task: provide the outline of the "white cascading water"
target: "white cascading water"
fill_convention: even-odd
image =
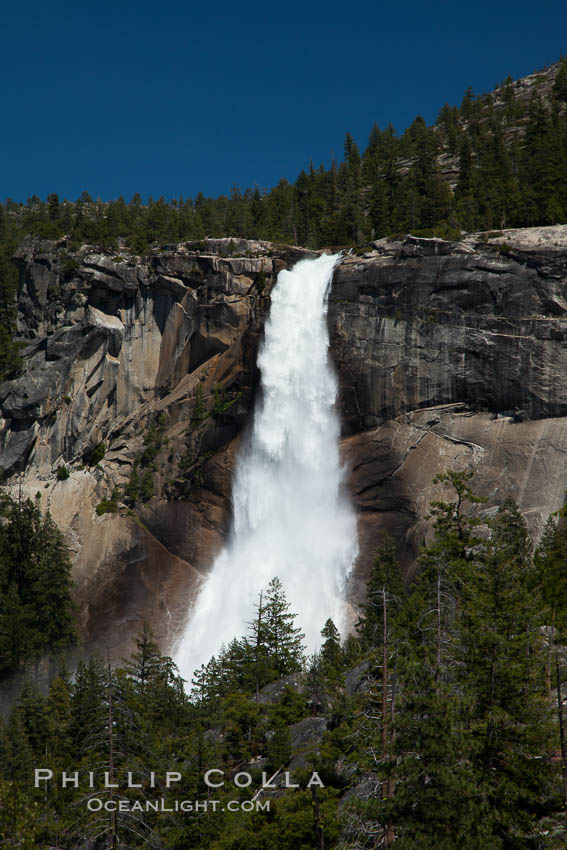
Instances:
[[[346,579],[358,552],[355,513],[341,492],[342,470],[338,452],[339,425],[335,405],[337,381],[328,361],[327,294],[338,255],[323,255],[314,260],[302,260],[290,271],[281,271],[271,296],[271,309],[258,359],[261,376],[262,393],[257,405],[251,437],[238,458],[233,486],[234,521],[229,543],[216,560],[196,600],[174,658],[183,677],[190,682],[195,670],[217,653],[221,645],[246,634],[260,593],[276,575],[281,581],[292,612],[297,614],[296,622],[305,634],[308,652],[312,652],[321,644],[320,631],[329,616],[341,630],[345,614],[344,591]]]

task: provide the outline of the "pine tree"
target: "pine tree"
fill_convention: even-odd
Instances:
[[[475,785],[466,761],[469,753],[469,739],[466,720],[466,702],[455,678],[463,656],[455,624],[460,572],[471,560],[471,551],[477,543],[474,531],[476,523],[463,513],[467,502],[476,501],[468,484],[471,476],[461,473],[450,473],[438,477],[438,482],[450,484],[457,496],[454,503],[437,502],[432,505],[432,515],[435,520],[435,538],[419,557],[422,571],[395,618],[395,633],[385,645],[395,647],[394,659],[384,658],[383,667],[395,665],[395,712],[393,695],[389,713],[386,688],[370,692],[370,716],[382,716],[381,730],[382,746],[374,749],[381,754],[377,766],[383,778],[381,798],[370,803],[364,815],[382,826],[385,847],[394,842],[401,847],[413,848],[432,846],[447,849],[461,845],[470,849],[490,846],[482,841],[483,822],[475,801]],[[384,706],[378,715],[379,698]]]
[[[324,671],[320,653],[314,653],[308,660],[307,666],[306,687],[307,702],[312,714],[315,715],[323,712],[327,709],[329,696],[325,672]]]
[[[561,62],[554,84],[553,91],[555,96],[560,102],[567,103],[567,58],[564,58]]]
[[[269,584],[265,595],[263,644],[266,648],[269,660],[274,672],[281,676],[300,670],[304,659],[304,652],[303,643],[304,635],[299,627],[294,627],[295,614],[289,613],[290,605],[286,599],[282,584],[276,576]]]
[[[553,224],[563,220],[567,212],[567,150],[561,128],[564,120],[555,109],[552,113],[539,97],[534,97],[529,105],[521,162],[521,170],[522,192],[524,197],[523,208],[523,223],[530,225],[537,223]]]
[[[346,238],[352,245],[356,246],[362,241],[363,235],[362,184],[362,164],[359,149],[351,135],[347,133],[345,138],[344,149],[344,162],[341,170],[342,180],[342,193],[341,214],[342,224]]]
[[[123,668],[127,676],[133,682],[135,699],[133,703],[133,707],[150,732],[159,729],[162,736],[167,731],[172,733],[183,723],[187,704],[182,680],[179,675],[176,666],[170,657],[162,655],[149,625],[145,622],[136,641],[136,649],[125,663]]]
[[[36,758],[43,756],[49,736],[49,725],[46,701],[35,685],[27,680],[21,691],[15,709],[19,716],[29,745]]]
[[[41,545],[36,586],[34,590],[37,625],[42,635],[42,640],[53,654],[57,654],[67,649],[76,642],[76,628],[74,618],[74,608],[71,598],[71,561],[62,535],[48,512],[44,517],[39,528],[39,538]]]
[[[0,844],[6,848],[18,848],[18,850],[36,850],[38,846],[37,839],[39,811],[39,806],[24,789],[25,785],[0,779]]]
[[[459,145],[460,128],[459,123],[459,114],[456,107],[451,107],[446,103],[440,111],[437,121],[437,126],[441,128],[446,146],[453,155],[457,153]]]
[[[469,136],[465,135],[462,140],[459,152],[459,175],[455,191],[455,197],[459,219],[465,229],[470,230],[475,229],[478,219],[478,206],[475,194],[475,167],[473,161],[473,155],[471,143]]]
[[[397,757],[394,773],[395,793],[382,817],[390,819],[401,838],[398,842],[403,847],[426,845],[434,835],[439,847],[447,847],[450,835],[456,841],[462,840],[462,835],[450,821],[458,797],[463,798],[463,786],[458,769],[464,750],[457,723],[459,704],[450,682],[450,671],[455,660],[446,651],[451,644],[452,596],[449,587],[450,562],[461,557],[467,540],[457,542],[454,537],[467,536],[459,508],[438,502],[433,508],[436,531],[434,542],[421,555],[422,574],[413,588],[406,613],[397,667],[400,694],[397,701],[395,749]],[[462,497],[466,497],[466,484],[460,479],[456,482]]]
[[[291,736],[288,727],[282,722],[276,724],[268,739],[266,750],[270,769],[273,773],[285,766],[291,758]]]
[[[499,835],[505,846],[513,846],[513,842],[526,842],[533,830],[542,799],[551,794],[554,767],[543,756],[550,746],[549,708],[545,698],[545,652],[539,627],[540,603],[526,526],[515,504],[507,499],[491,524],[492,538],[486,552],[463,576],[458,624],[467,661],[460,678],[464,691],[469,694],[471,710],[469,722],[472,738],[472,766],[478,788],[487,806],[485,822],[495,840]],[[503,782],[507,792],[502,793]]]
[[[50,750],[54,761],[59,762],[67,760],[71,754],[70,726],[71,722],[71,687],[68,675],[65,671],[61,671],[51,682],[47,699],[47,715],[49,728]]]
[[[357,735],[363,739],[363,762],[375,777],[379,790],[378,799],[369,800],[367,804],[359,806],[358,817],[363,829],[377,829],[384,847],[390,847],[394,841],[395,833],[392,817],[392,802],[395,792],[394,767],[395,763],[394,746],[396,735],[395,707],[397,690],[398,648],[402,644],[403,634],[398,628],[398,622],[404,603],[404,593],[398,564],[396,559],[394,542],[390,537],[386,537],[379,550],[367,587],[367,601],[362,607],[364,616],[356,623],[362,647],[369,651],[369,685],[362,714],[358,724]]]
[[[62,535],[48,512],[43,518],[38,505],[27,499],[14,500],[6,497],[1,506],[6,521],[0,526],[0,630],[0,672],[12,672],[29,660],[39,662],[43,653],[50,652],[56,654],[72,645],[76,639],[71,598],[71,563]]]
[[[112,670],[110,665],[95,657],[87,663],[79,662],[71,697],[71,719],[69,727],[74,769],[93,772],[95,779],[95,791],[77,790],[77,798],[81,805],[76,808],[70,832],[71,838],[77,842],[87,834],[94,841],[104,835],[109,847],[129,845],[134,837],[148,837],[150,833],[147,823],[141,815],[122,812],[118,804],[130,794],[124,787],[127,771],[131,772],[135,782],[147,777],[148,769],[159,768],[163,761],[164,738],[169,730],[162,714],[151,735],[148,729],[146,712],[151,710],[152,696],[148,689],[146,705],[135,691],[134,679],[123,669]],[[85,804],[87,799],[94,794],[105,802],[110,801],[109,809],[90,813]],[[160,737],[160,725],[165,736]],[[117,783],[119,787],[114,789],[111,783]],[[146,688],[150,687],[148,678]]]
[[[15,376],[21,367],[21,360],[19,354],[19,344],[12,338],[15,331],[16,311],[16,296],[18,276],[17,269],[11,260],[16,244],[9,233],[7,219],[2,207],[0,207],[0,380]]]
[[[340,638],[340,634],[332,619],[328,618],[320,634],[324,640],[320,653],[321,664],[324,674],[331,684],[337,685],[341,682],[344,668],[344,661]]]
[[[9,714],[8,719],[2,731],[2,739],[1,743],[2,757],[1,770],[3,777],[11,782],[22,783],[29,783],[29,779],[33,774],[35,756],[27,734],[24,718],[16,705]]]
[[[129,659],[125,661],[124,668],[134,683],[136,689],[140,694],[144,694],[150,681],[157,676],[161,675],[163,668],[162,658],[148,622],[144,622],[141,632],[136,640],[136,649]]]
[[[53,221],[57,221],[60,216],[60,207],[58,195],[55,193],[48,195],[47,200],[49,218]]]
[[[32,635],[28,629],[28,617],[19,595],[17,585],[13,582],[4,586],[2,594],[2,607],[0,611],[0,673],[13,672],[19,668],[23,660],[33,656],[35,652],[35,646],[31,639]]]
[[[411,228],[432,228],[449,219],[452,206],[452,197],[449,187],[440,174],[437,161],[438,149],[438,140],[434,131],[427,127],[423,118],[418,116],[407,131],[406,139],[414,160],[411,166],[407,180],[408,191],[406,212],[407,222]],[[417,203],[413,209],[414,197]]]
[[[542,613],[542,624],[558,629],[561,640],[565,640],[567,636],[567,522],[564,515],[560,515],[557,523],[552,516],[549,517],[544,528],[540,542],[535,554],[535,564],[537,572],[537,583],[541,590],[544,609]]]
[[[394,540],[390,537],[386,536],[379,549],[370,575],[366,587],[366,601],[361,605],[362,615],[356,623],[357,632],[363,646],[366,650],[382,646],[383,638],[384,598],[389,603],[390,617],[399,608],[404,594],[403,585],[397,560]]]
[[[107,713],[106,693],[107,675],[103,662],[98,658],[91,658],[87,664],[80,661],[77,668],[71,699],[72,718],[69,731],[71,738],[73,750],[77,755],[82,756],[94,749],[98,750],[102,745],[101,739],[106,721]]]

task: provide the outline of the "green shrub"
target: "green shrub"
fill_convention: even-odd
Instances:
[[[224,387],[219,383],[214,389],[213,393],[214,395],[214,399],[213,406],[211,411],[213,416],[219,415],[223,412],[225,401],[225,392]]]
[[[191,415],[191,425],[194,427],[198,426],[207,416],[207,411],[204,399],[204,394],[202,385],[198,384],[195,389],[194,398]]]
[[[262,294],[265,288],[266,284],[266,273],[262,268],[258,274],[257,274],[255,282],[255,286],[257,290],[260,295]]]
[[[104,499],[97,505],[96,510],[97,515],[102,515],[108,512],[111,513],[116,513],[118,510],[118,505],[120,497],[120,491],[115,488],[112,494],[111,499]]]
[[[152,466],[148,466],[144,471],[141,482],[141,498],[143,502],[149,501],[152,497],[154,492],[153,475],[154,470]]]
[[[502,243],[498,245],[498,252],[506,256],[513,252],[514,249],[512,245],[508,243]]]
[[[145,467],[152,463],[162,447],[164,443],[164,434],[167,423],[167,415],[163,412],[157,417],[157,423],[150,426],[144,438],[144,450],[141,459],[141,465]]]
[[[136,459],[133,465],[129,480],[125,490],[125,495],[130,503],[134,503],[138,500],[139,487],[138,460]]]
[[[127,238],[128,246],[132,252],[134,254],[138,256],[144,256],[149,253],[150,248],[147,240],[145,236],[142,232],[133,232]]]
[[[231,397],[227,395],[225,388],[221,384],[217,384],[213,391],[214,400],[211,412],[212,416],[217,416],[222,414],[232,406],[241,396],[241,391]]]
[[[80,265],[78,261],[71,257],[67,257],[63,263],[61,272],[64,279],[69,279],[73,277],[75,272],[79,269]]]
[[[69,479],[70,475],[68,468],[64,465],[58,468],[56,476],[58,481],[63,481]]]
[[[96,447],[93,448],[87,456],[86,461],[89,466],[98,466],[99,462],[103,459],[105,455],[106,447],[104,442],[99,442]]]

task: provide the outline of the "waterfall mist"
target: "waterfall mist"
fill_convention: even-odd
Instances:
[[[358,551],[355,514],[341,491],[342,472],[338,453],[339,425],[335,405],[337,381],[328,361],[327,294],[338,255],[323,255],[314,260],[302,260],[290,271],[281,271],[271,295],[271,309],[258,359],[262,391],[257,403],[251,435],[238,457],[233,484],[233,526],[228,544],[216,560],[197,597],[174,658],[183,676],[190,682],[194,671],[229,641],[246,633],[260,591],[277,575],[306,638],[307,650],[312,652],[321,644],[320,631],[329,616],[341,630],[344,617],[344,584]]]

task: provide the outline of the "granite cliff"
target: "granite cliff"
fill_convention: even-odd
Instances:
[[[561,507],[567,482],[567,386],[565,380],[567,361],[567,226],[478,234],[458,243],[409,237],[399,241],[378,241],[362,257],[347,257],[335,274],[329,313],[332,351],[340,376],[345,458],[351,471],[350,486],[359,514],[361,553],[352,591],[359,598],[381,529],[387,528],[398,539],[405,569],[411,572],[419,546],[430,531],[425,520],[428,502],[445,494],[431,479],[448,468],[474,469],[476,490],[488,499],[486,511],[509,495],[516,499],[536,539],[549,513]]]
[[[0,458],[8,484],[42,500],[66,534],[73,556],[77,600],[83,637],[88,647],[107,647],[120,658],[143,618],[151,622],[163,646],[168,646],[181,622],[201,573],[221,545],[230,521],[230,476],[237,437],[248,418],[257,381],[256,352],[269,299],[265,296],[278,271],[309,252],[225,239],[156,254],[143,263],[135,256],[104,255],[86,247],[70,255],[63,243],[33,241],[23,244],[15,259],[19,266],[18,329],[24,344],[25,372],[16,380],[4,383],[0,390],[2,410]],[[117,505],[109,504],[113,493],[131,485],[139,463],[142,491]]]
[[[171,645],[200,579],[224,540],[230,521],[230,484],[235,451],[249,418],[258,381],[255,359],[276,273],[310,251],[266,243],[227,239],[175,246],[143,260],[132,256],[102,254],[86,246],[71,254],[62,243],[26,241],[15,256],[20,270],[17,329],[24,344],[25,369],[20,378],[0,385],[0,456],[8,486],[41,498],[65,533],[72,551],[82,634],[89,649],[107,647],[116,658],[126,654],[143,618],[150,621],[164,648]],[[476,488],[488,498],[485,512],[509,493],[517,499],[536,537],[548,513],[561,505],[567,480],[567,226],[471,236],[459,243],[409,237],[372,243],[361,256],[346,256],[335,272],[329,303],[331,354],[339,374],[344,455],[350,491],[358,512],[361,552],[351,587],[353,602],[361,597],[378,538],[386,528],[397,538],[404,568],[411,573],[419,545],[427,535],[427,504],[444,493],[432,476],[449,467],[474,468]]]

